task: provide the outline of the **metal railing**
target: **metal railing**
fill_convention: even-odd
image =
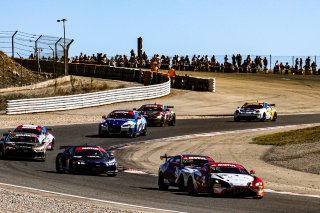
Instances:
[[[77,95],[61,96],[45,98],[26,99],[14,100],[8,100],[7,105],[6,114],[18,114],[33,113],[42,112],[57,111],[75,109],[97,106],[121,102],[132,101],[144,100],[156,98],[164,96],[170,94],[170,81],[165,82],[165,83],[147,86],[143,86],[120,89],[111,90]]]

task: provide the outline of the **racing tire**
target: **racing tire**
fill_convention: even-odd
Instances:
[[[213,183],[211,180],[208,185],[208,195],[212,197],[216,196],[215,195],[213,187]]]
[[[99,136],[101,137],[105,135],[103,133],[101,127],[102,126],[99,126],[98,135]]]
[[[176,117],[174,116],[170,122],[169,121],[169,126],[175,126]]]
[[[3,146],[1,146],[0,149],[0,160],[6,159],[5,158],[5,150]]]
[[[51,148],[49,149],[50,151],[54,150],[55,140],[53,138]]]
[[[266,113],[263,113],[263,116],[260,121],[263,122],[267,121],[266,120]]]
[[[159,127],[164,127],[165,123],[163,118],[162,118],[159,125],[161,126]]]
[[[193,181],[191,177],[189,177],[187,186],[187,190],[189,195],[197,195],[197,192],[194,187]]]
[[[74,174],[76,173],[75,170],[73,163],[73,162],[71,159],[69,162],[69,173]]]
[[[277,119],[277,113],[275,112],[273,117],[271,121],[276,121]]]
[[[57,173],[64,173],[64,171],[62,167],[62,165],[60,165],[60,161],[58,157],[56,159],[56,169]]]
[[[133,134],[132,132],[130,136],[132,138],[136,138],[137,137],[137,133],[136,126],[135,126]]]
[[[168,189],[168,184],[167,186],[164,182],[164,177],[162,172],[160,172],[158,178],[158,184],[159,190],[163,191],[167,191]]]
[[[180,192],[184,192],[186,189],[185,188],[183,175],[181,175],[179,179],[178,186]]]
[[[253,199],[262,199],[264,197],[262,196],[254,196]]]
[[[117,174],[107,174],[108,177],[113,177],[117,176]]]
[[[146,136],[147,134],[147,123],[141,133],[141,136]]]
[[[42,158],[39,159],[39,161],[44,162],[46,161],[46,152],[44,152]]]

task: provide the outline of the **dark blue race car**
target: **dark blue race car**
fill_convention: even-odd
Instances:
[[[99,125],[99,136],[103,136],[103,135],[107,136],[114,135],[124,135],[129,136],[134,138],[138,135],[146,136],[147,132],[147,122],[144,116],[141,116],[141,113],[137,111],[133,110],[114,110],[107,116],[102,116],[103,120]]]
[[[64,152],[58,154],[56,158],[56,171],[59,173],[63,173],[67,171],[74,174],[77,173],[104,174],[106,174],[109,176],[116,176],[118,172],[116,159],[111,153],[102,148],[98,146],[91,146],[85,145],[83,146],[67,146]]]

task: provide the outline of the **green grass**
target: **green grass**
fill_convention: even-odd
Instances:
[[[255,137],[251,143],[262,145],[273,145],[280,146],[288,144],[289,144],[312,143],[320,141],[320,126],[315,126],[317,127],[305,128],[306,129],[292,130],[287,132],[277,133],[263,136]]]

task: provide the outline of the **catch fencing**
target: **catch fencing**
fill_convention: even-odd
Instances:
[[[170,94],[170,81],[165,82],[165,83],[147,86],[143,86],[112,90],[76,95],[63,96],[44,98],[29,99],[11,100],[7,100],[7,105],[6,114],[18,114],[33,113],[55,111],[67,110],[98,106],[103,105],[121,102],[143,100],[156,98],[164,96]]]

